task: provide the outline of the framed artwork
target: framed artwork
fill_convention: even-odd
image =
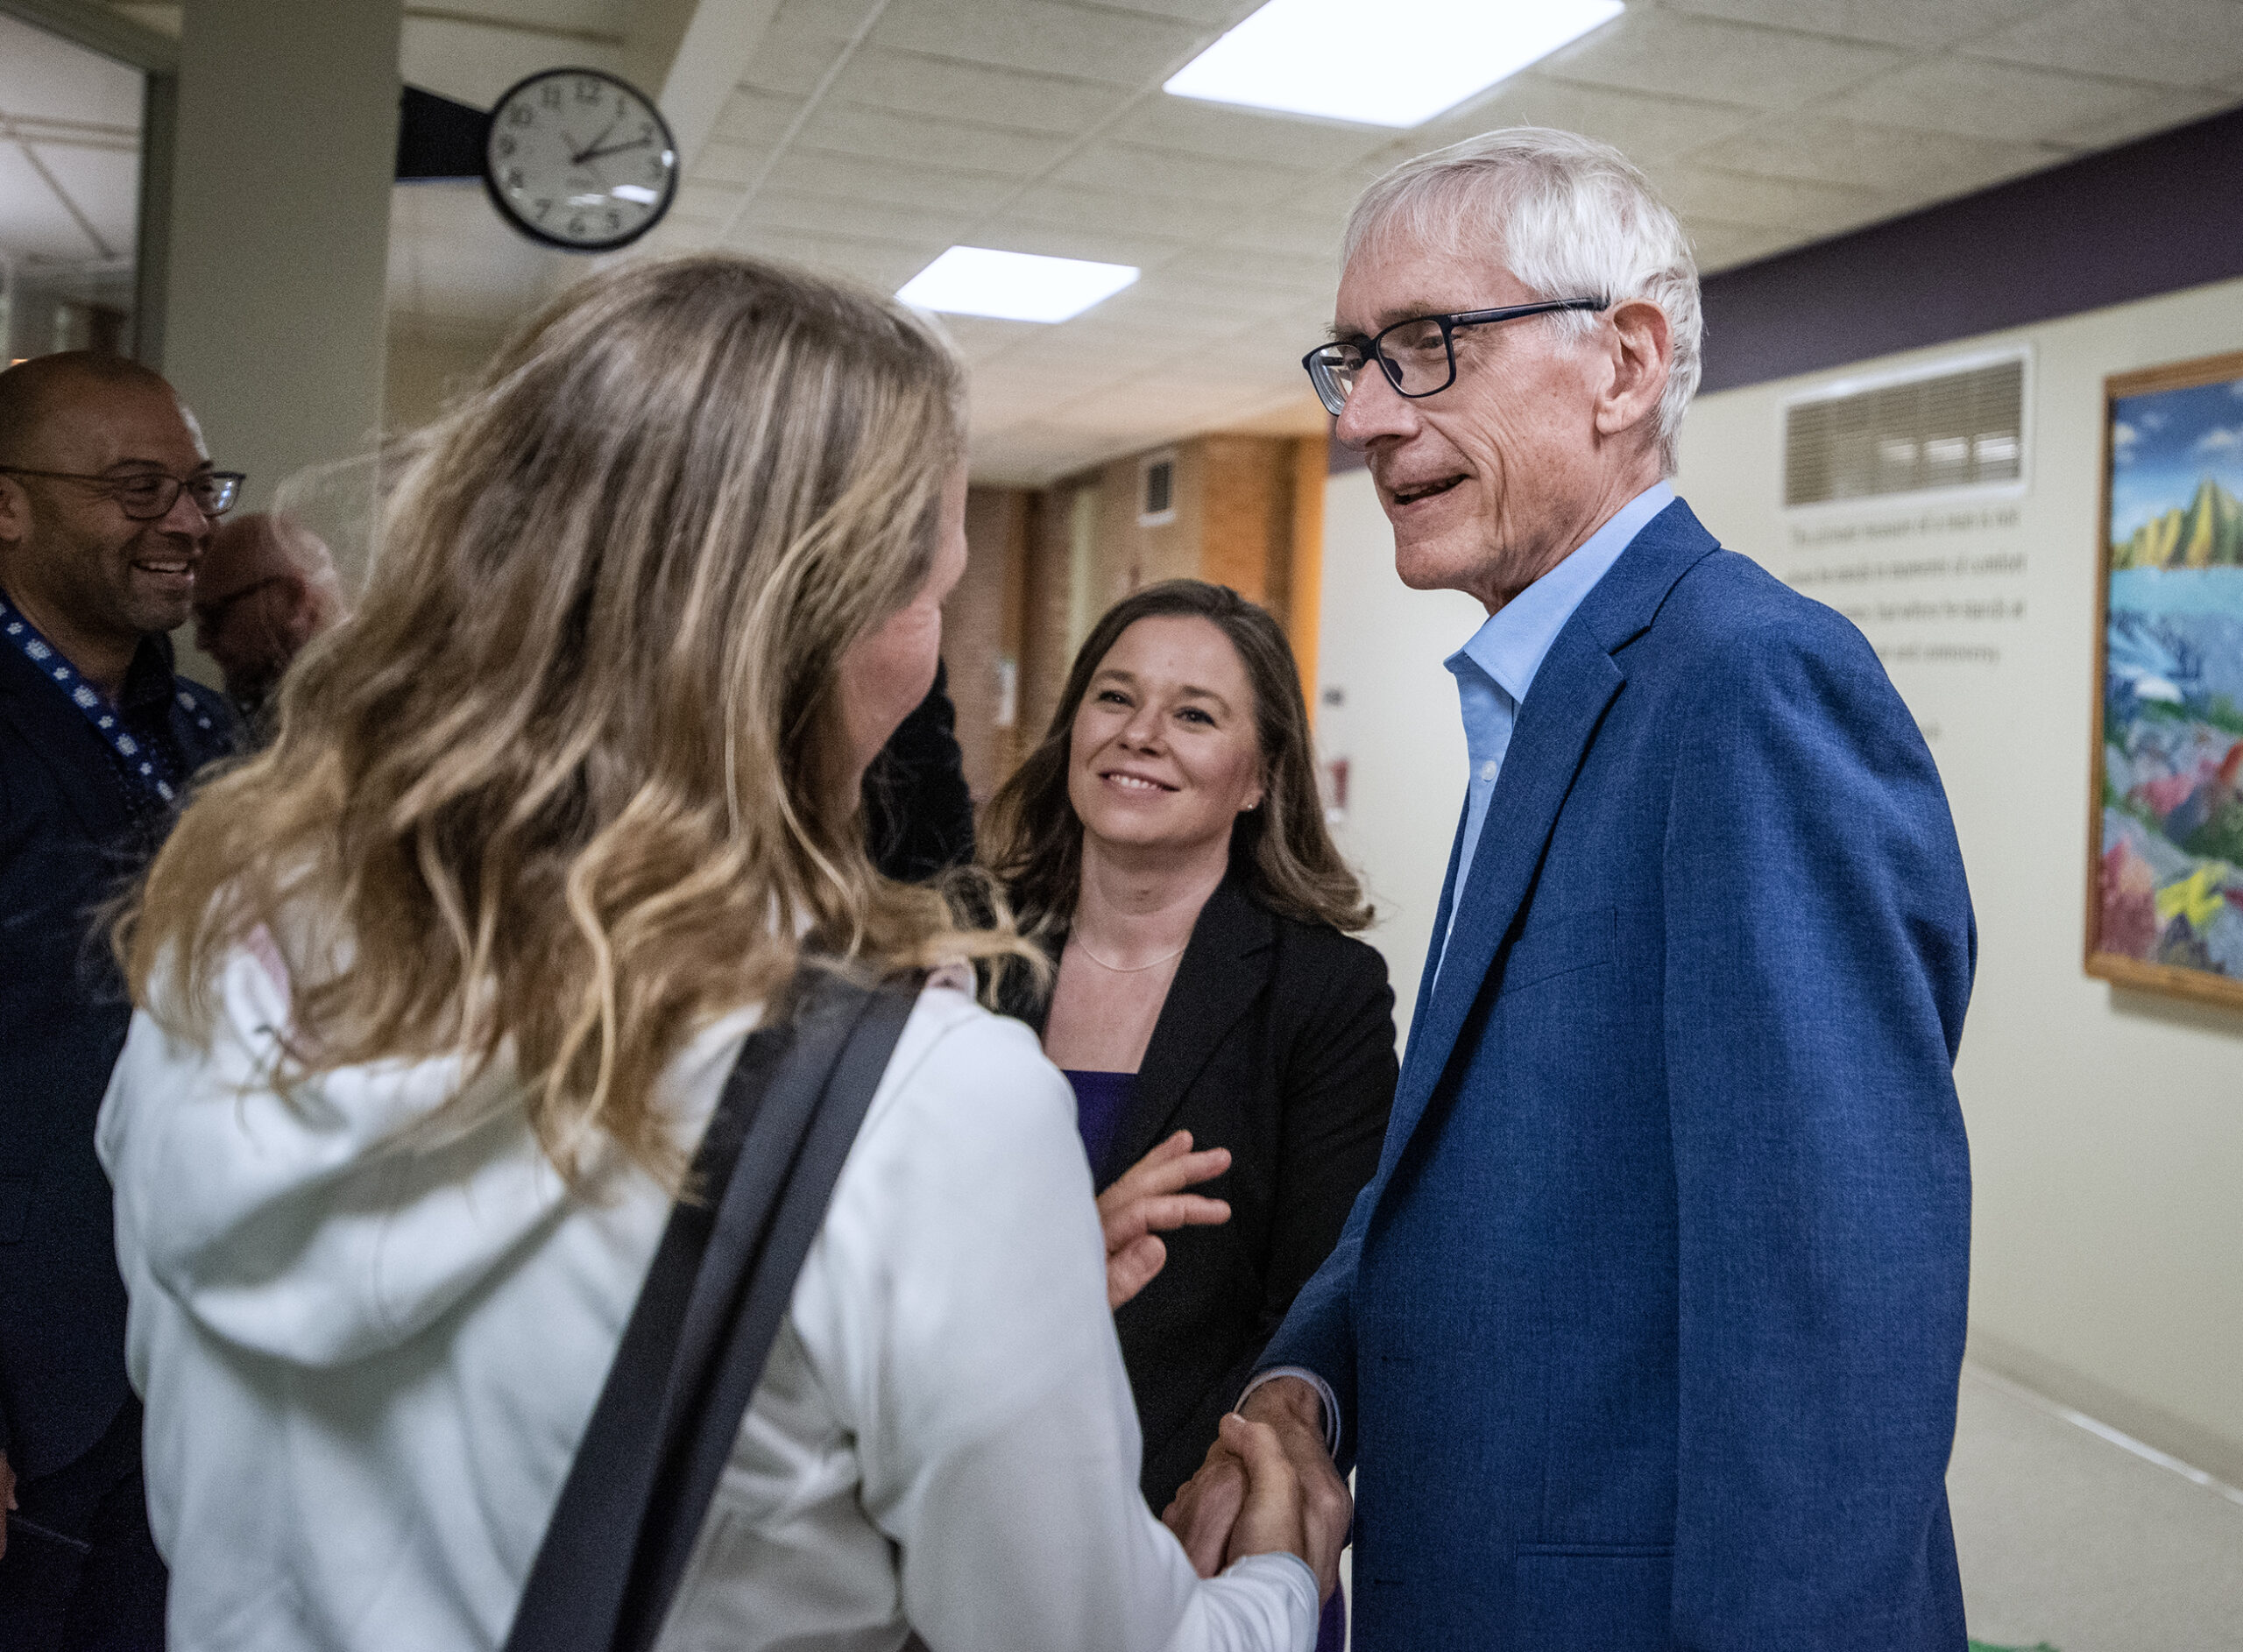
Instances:
[[[2098,647],[2084,964],[2090,976],[2243,1008],[2243,351],[2105,379],[2103,502],[2099,524]]]

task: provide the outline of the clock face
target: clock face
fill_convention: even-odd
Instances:
[[[598,70],[561,69],[534,74],[507,91],[492,110],[486,144],[485,180],[493,201],[514,226],[538,241],[574,251],[603,251],[626,245],[654,227],[670,204],[677,182],[678,160],[670,131],[652,103],[632,87]]]

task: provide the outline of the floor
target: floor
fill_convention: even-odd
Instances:
[[[2243,1652],[2243,1492],[2190,1479],[2180,1467],[2105,1437],[2073,1414],[1976,1366],[1966,1366],[1949,1484],[1971,1635],[1985,1647],[2079,1652]]]

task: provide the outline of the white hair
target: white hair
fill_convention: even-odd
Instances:
[[[1658,413],[1658,445],[1663,472],[1673,474],[1678,432],[1700,379],[1702,321],[1696,263],[1680,222],[1639,170],[1611,145],[1566,131],[1518,126],[1483,134],[1404,162],[1369,186],[1352,209],[1343,244],[1343,260],[1351,261],[1366,242],[1399,231],[1419,244],[1466,256],[1477,250],[1499,253],[1504,268],[1539,298],[1601,297],[1613,303],[1638,298],[1656,303],[1668,319],[1672,340],[1671,370]],[[1585,337],[1596,324],[1590,313],[1558,312],[1546,318],[1573,338]]]

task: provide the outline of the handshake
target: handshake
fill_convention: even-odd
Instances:
[[[1352,1498],[1326,1449],[1320,1399],[1313,1387],[1294,1377],[1278,1377],[1255,1389],[1239,1410],[1223,1417],[1220,1435],[1199,1471],[1182,1488],[1162,1518],[1183,1544],[1198,1574],[1206,1578],[1246,1556],[1286,1550],[1304,1558],[1318,1577],[1320,1599],[1328,1600],[1337,1583],[1339,1557],[1352,1519]]]

